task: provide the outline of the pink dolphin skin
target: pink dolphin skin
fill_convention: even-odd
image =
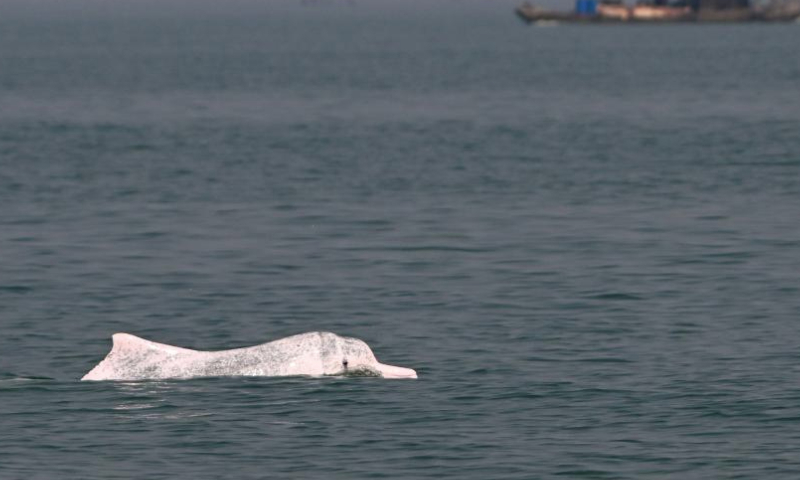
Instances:
[[[395,366],[379,363],[377,363],[377,368],[383,378],[405,379],[414,379],[418,378],[415,370],[408,368]]]
[[[379,363],[369,346],[361,340],[325,332],[310,332],[251,347],[219,351],[199,351],[153,342],[125,333],[113,334],[113,348],[102,361],[84,376],[81,380],[141,380],[233,376],[292,376],[296,375],[317,376],[372,376],[397,379],[417,379],[417,373],[412,369]]]

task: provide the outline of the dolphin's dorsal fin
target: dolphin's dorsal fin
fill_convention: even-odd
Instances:
[[[126,333],[117,333],[112,336],[113,345],[111,353],[118,354],[124,354],[138,351],[142,352],[155,350],[172,355],[180,353],[196,352],[193,350],[154,342]]]

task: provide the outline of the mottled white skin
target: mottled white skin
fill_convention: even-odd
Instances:
[[[106,358],[84,376],[81,380],[135,380],[235,376],[355,375],[378,376],[386,378],[418,378],[414,370],[379,363],[368,345],[363,341],[326,332],[310,332],[251,347],[220,351],[197,351],[153,342],[125,333],[113,334],[113,346]]]

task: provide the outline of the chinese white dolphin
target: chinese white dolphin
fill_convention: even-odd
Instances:
[[[417,378],[416,370],[379,363],[369,346],[361,340],[342,336],[327,332],[309,332],[250,347],[219,351],[199,351],[152,342],[126,333],[113,334],[113,347],[105,358],[82,378],[82,380],[120,380],[125,381],[159,379],[180,379],[202,377],[244,376],[294,376],[298,375],[319,376],[331,375],[342,376],[374,376],[388,378]]]

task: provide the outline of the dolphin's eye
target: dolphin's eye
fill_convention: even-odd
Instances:
[[[342,364],[345,369],[347,369],[348,365],[348,361],[345,357],[342,361]]]

